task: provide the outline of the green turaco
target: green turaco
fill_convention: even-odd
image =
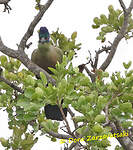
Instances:
[[[35,49],[32,54],[31,59],[33,62],[42,68],[50,74],[54,74],[49,70],[48,66],[49,67],[55,68],[57,61],[60,63],[62,62],[63,53],[62,52],[58,47],[54,47],[54,46],[50,44],[49,39],[50,39],[50,35],[48,29],[45,27],[41,27],[39,31],[39,38],[38,49]],[[54,105],[48,104],[44,107],[46,118],[49,119],[61,121],[63,120],[63,118],[59,108],[58,105]],[[67,108],[63,108],[63,113],[64,111],[65,116],[67,116]],[[63,99],[62,102],[63,104]]]
[[[38,49],[35,49],[32,54],[31,59],[33,62],[42,68],[50,74],[52,74],[52,72],[47,68],[50,67],[55,68],[55,66],[58,60],[59,64],[60,62],[61,64],[63,55],[62,50],[57,47],[55,47],[49,42],[50,36],[48,29],[45,27],[41,27],[39,31],[39,38]]]

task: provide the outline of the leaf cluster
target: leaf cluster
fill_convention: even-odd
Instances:
[[[50,42],[55,46],[59,47],[63,52],[63,55],[64,53],[67,57],[68,55],[71,50],[75,52],[75,54],[77,50],[80,50],[81,43],[76,44],[77,32],[74,32],[72,33],[70,38],[67,38],[63,33],[59,32],[59,28],[54,32],[52,32],[51,37],[52,41]]]
[[[108,16],[107,16],[103,14],[101,14],[99,18],[97,17],[95,17],[93,21],[95,23],[92,26],[93,30],[94,29],[100,28],[100,31],[98,37],[97,35],[97,40],[100,40],[101,42],[105,42],[106,38],[106,34],[113,32],[119,33],[124,21],[124,15],[123,11],[122,11],[119,9],[115,10],[113,6],[111,4],[108,8],[109,13]],[[125,38],[126,40],[131,38],[133,34],[133,23],[132,14],[130,14],[128,28],[127,27],[127,32],[125,36]]]

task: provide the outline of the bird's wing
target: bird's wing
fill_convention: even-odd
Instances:
[[[38,54],[38,49],[36,49],[32,52],[31,59],[34,63],[36,63],[37,58]]]
[[[55,58],[56,58],[56,63],[58,61],[60,64],[62,61],[63,53],[61,49],[57,47],[55,47],[51,45],[51,47],[50,47],[52,50],[52,52]]]

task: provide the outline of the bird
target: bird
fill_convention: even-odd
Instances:
[[[31,57],[32,62],[33,62],[39,66],[50,74],[54,74],[53,73],[50,69],[49,71],[49,67],[53,68],[57,68],[55,67],[57,63],[57,62],[61,63],[63,58],[63,53],[61,49],[52,45],[50,42],[50,34],[47,28],[45,27],[40,27],[39,32],[38,30],[39,39],[38,44],[38,48],[33,51]],[[49,119],[53,120],[62,121],[64,120],[62,114],[58,105],[56,105],[46,104],[44,108],[46,118]],[[63,111],[66,118],[67,115],[67,108],[63,108]],[[61,100],[61,105],[63,102],[63,100]]]
[[[53,46],[50,42],[50,35],[48,29],[45,27],[40,27],[39,34],[39,38],[38,49],[35,49],[32,54],[31,59],[32,61],[46,71],[50,74],[53,74],[49,69],[48,67],[55,68],[55,66],[57,63],[57,62],[61,63],[62,62],[63,54],[62,50],[60,48]]]

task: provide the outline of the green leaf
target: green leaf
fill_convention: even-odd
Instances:
[[[30,103],[27,99],[19,99],[17,102],[17,106],[23,107],[26,112],[29,108],[30,104]]]
[[[40,3],[41,0],[36,0],[37,3]]]
[[[132,104],[129,102],[125,102],[127,103],[120,104],[120,108],[122,111],[132,113],[133,112],[132,108]]]
[[[118,108],[113,108],[111,113],[115,116],[116,116],[120,117],[121,115],[121,110]]]
[[[33,80],[33,77],[30,75],[28,75],[25,80],[27,81],[25,82],[29,85],[30,85],[34,86],[36,82],[34,78]]]
[[[122,127],[128,129],[130,127],[132,127],[132,123],[133,123],[132,121],[126,121],[128,120],[124,121],[122,124]]]
[[[95,29],[99,28],[101,26],[99,25],[92,25],[92,28]]]
[[[6,67],[8,63],[7,57],[3,55],[1,56],[0,57],[1,66]]]
[[[41,80],[42,80],[44,85],[48,84],[47,83],[47,79],[43,72],[40,72],[40,74]]]
[[[96,25],[100,25],[100,19],[97,17],[96,16],[93,20]]]
[[[0,141],[3,147],[8,147],[8,140],[7,140],[4,138],[0,138]]]
[[[74,40],[75,40],[77,36],[77,32],[73,32],[71,36],[71,39]]]
[[[34,88],[30,87],[26,88],[26,90],[24,92],[25,97],[30,98],[31,98],[35,91]]]
[[[129,69],[131,67],[132,63],[130,60],[127,64],[124,62],[123,61],[123,65],[125,69]]]
[[[36,103],[30,102],[29,110],[31,111],[39,111],[40,109],[41,108],[45,105],[42,103]],[[35,113],[36,113],[37,112],[35,112]]]
[[[78,105],[81,106],[87,104],[87,102],[85,96],[81,95],[78,100]]]
[[[27,113],[29,114],[25,114],[23,117],[24,120],[27,121],[31,121],[36,119],[36,115],[29,113],[31,114]]]
[[[114,30],[114,28],[110,26],[105,26],[107,27],[102,27],[101,30],[106,33],[113,32]]]
[[[99,115],[97,115],[95,119],[96,122],[101,123],[105,122],[105,115],[101,114]]]
[[[103,128],[100,124],[96,124],[95,126],[94,124],[93,130],[94,132],[99,133],[103,132]]]
[[[39,87],[35,88],[35,93],[36,93],[38,97],[43,97],[44,95],[44,94],[43,90]]]
[[[53,142],[56,142],[57,140],[57,139],[53,137],[54,138],[51,138],[52,143]]]
[[[43,121],[42,123],[41,121],[41,125],[46,132],[49,132],[50,130],[47,124],[47,121]]]
[[[57,70],[51,67],[48,67],[48,69],[54,73],[56,75],[58,73]],[[57,68],[57,63],[56,66]]]
[[[77,116],[73,118],[76,123],[81,122],[85,122],[87,119],[83,116]]]
[[[101,23],[103,24],[107,24],[108,22],[108,21],[107,17],[103,14],[100,15]]]
[[[113,5],[109,5],[108,8],[109,12],[112,13],[114,12],[114,8]]]
[[[123,25],[124,19],[124,15],[121,15],[119,19],[119,26],[121,27]]]

